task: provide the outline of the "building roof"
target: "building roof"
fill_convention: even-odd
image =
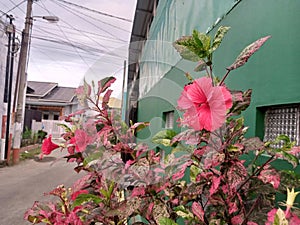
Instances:
[[[38,102],[40,103],[44,102],[44,103],[48,102],[59,103],[71,103],[73,100],[75,96],[75,92],[76,88],[68,87],[59,87],[57,83],[49,82],[28,81],[27,88],[26,101],[27,103],[31,103],[33,104]]]
[[[44,101],[48,101],[63,102],[71,102],[75,95],[75,92],[76,88],[64,87],[57,87],[54,89],[47,95],[43,98]]]
[[[27,96],[36,97],[44,97],[52,90],[59,85],[57,84],[59,83],[48,82],[30,81],[28,81],[27,86],[30,90],[31,91],[27,90]],[[33,93],[32,91],[33,89]]]

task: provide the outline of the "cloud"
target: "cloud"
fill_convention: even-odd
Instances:
[[[78,7],[74,7],[57,0],[51,1],[34,1],[33,16],[53,15],[58,16],[60,20],[57,24],[50,24],[37,18],[33,23],[32,38],[30,50],[30,58],[28,70],[28,80],[57,82],[62,86],[70,86],[74,87],[78,86],[85,76],[88,79],[98,80],[107,75],[114,75],[118,77],[116,89],[119,90],[122,85],[123,67],[124,60],[126,60],[128,55],[128,45],[130,38],[132,23],[111,17],[101,15]],[[136,0],[73,0],[66,0],[66,1],[108,14],[133,20],[136,3]],[[20,32],[24,27],[24,22],[26,7],[26,3],[24,3],[10,12],[16,17],[15,23],[17,24],[18,35],[20,39]],[[0,5],[4,7],[0,10],[7,11],[14,7],[12,1],[8,0],[2,0]]]

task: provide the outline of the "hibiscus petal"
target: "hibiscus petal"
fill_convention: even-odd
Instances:
[[[210,110],[212,114],[211,117],[212,119],[211,123],[212,123],[210,132],[211,131],[213,131],[221,127],[225,121],[226,113],[226,107],[222,92],[222,91],[219,87],[215,87],[213,92],[212,93],[211,97],[208,102]]]
[[[232,106],[232,98],[231,94],[225,86],[221,86],[220,88],[221,88],[223,94],[224,102],[225,100],[226,109],[230,109]]]
[[[48,135],[50,136],[46,139],[44,139],[41,150],[43,151],[41,152],[45,155],[48,155],[54,150],[60,147],[59,146],[59,145],[56,144],[52,142],[52,135]]]
[[[190,85],[187,91],[188,97],[194,104],[202,104],[206,102],[207,102],[207,97],[212,90],[212,86],[211,79],[210,79],[206,77],[202,77],[202,78],[195,80],[195,82],[194,83]]]
[[[179,98],[177,102],[178,108],[181,110],[185,110],[190,108],[193,104],[193,102],[188,98],[186,90],[183,90],[180,97]]]

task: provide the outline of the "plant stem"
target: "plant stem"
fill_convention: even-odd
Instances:
[[[238,192],[250,179],[256,175],[257,175],[263,170],[265,166],[271,162],[274,158],[274,155],[270,157],[261,167],[250,176],[245,180],[237,190],[236,192]]]
[[[242,225],[246,224],[246,222],[247,222],[249,217],[253,211],[256,207],[258,203],[261,198],[261,194],[260,194],[254,203],[245,217],[242,223]]]
[[[227,70],[226,74],[224,76],[220,82],[219,85],[220,87],[222,85],[227,77],[231,71],[232,70]]]

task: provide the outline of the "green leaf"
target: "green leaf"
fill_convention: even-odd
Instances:
[[[299,159],[295,156],[291,154],[290,154],[284,150],[280,149],[275,150],[282,156],[282,158],[286,160],[293,165],[294,168],[299,165]]]
[[[74,208],[76,206],[82,205],[83,203],[92,201],[96,204],[99,204],[102,200],[101,198],[95,195],[91,194],[80,194],[80,196],[79,194],[73,204]]]
[[[195,62],[199,61],[201,59],[194,51],[195,45],[194,47],[193,41],[191,36],[185,36],[175,41],[173,45],[174,47],[178,52],[182,58],[190,61]]]
[[[183,218],[188,218],[186,219],[192,218],[194,217],[192,213],[183,206],[181,205],[175,208],[174,209],[177,215]]]
[[[138,123],[133,123],[135,124],[131,125],[130,129],[131,129],[135,132],[137,132],[149,126],[151,124],[148,122],[136,122]]]
[[[65,131],[66,133],[71,132],[72,132],[71,128],[69,128],[66,124],[60,123],[56,125],[62,127]]]
[[[216,33],[211,47],[209,51],[211,53],[215,51],[220,45],[225,35],[230,28],[231,27],[227,27],[221,26]]]
[[[190,168],[190,178],[192,182],[196,182],[196,178],[199,173],[203,171],[198,167],[194,165],[193,164]]]
[[[139,215],[135,215],[137,216],[132,217],[129,219],[128,224],[133,224],[131,225],[137,224],[141,224],[139,223],[145,224],[149,224],[149,222],[143,217]]]
[[[285,214],[282,209],[279,208],[276,213],[275,216],[274,220],[273,225],[289,225],[289,223],[286,218],[285,215]]]
[[[193,32],[192,36],[195,43],[198,47],[199,49],[202,48],[203,48],[203,44],[199,37],[199,32],[197,30],[193,30]]]
[[[199,61],[204,58],[209,56],[210,42],[210,38],[207,34],[201,33],[196,30],[194,30],[192,36],[184,36],[176,41],[175,41],[173,45],[177,51],[178,51],[182,58],[195,62]]]
[[[177,223],[170,219],[165,217],[160,217],[162,218],[159,218],[158,224],[161,225],[179,225]]]
[[[275,142],[275,144],[283,142],[283,148],[288,149],[289,149],[293,146],[293,142],[291,142],[290,138],[286,135],[282,134],[278,136],[277,136],[274,142]]]
[[[165,146],[171,146],[171,140],[174,139],[172,138],[178,134],[176,132],[172,130],[166,129],[167,130],[163,130],[154,135],[152,139],[152,142],[156,144],[161,144]]]
[[[103,152],[101,151],[96,151],[98,152],[94,152],[90,154],[86,157],[84,159],[84,163],[83,161],[84,166],[88,165],[89,163],[95,160],[97,160],[101,158],[103,154]]]
[[[237,131],[243,128],[244,126],[244,117],[240,117],[236,119],[235,122],[236,122],[235,125],[234,130]]]

